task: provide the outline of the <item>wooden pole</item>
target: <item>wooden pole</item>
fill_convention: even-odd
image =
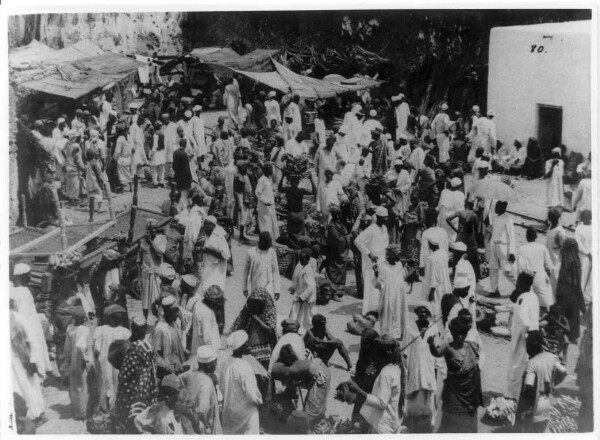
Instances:
[[[66,232],[65,215],[64,213],[63,202],[59,202],[59,218],[61,233],[61,237],[62,251],[66,251],[68,247],[68,240]]]
[[[26,201],[25,194],[22,193],[20,196],[21,205],[22,213],[22,223],[23,227],[27,227],[28,225],[27,216],[26,205]]]
[[[133,189],[133,199],[130,218],[130,227],[128,233],[128,244],[131,245],[133,241],[134,230],[136,217],[137,213],[137,205],[138,197],[137,193],[138,189],[139,177],[137,174],[134,176]]]

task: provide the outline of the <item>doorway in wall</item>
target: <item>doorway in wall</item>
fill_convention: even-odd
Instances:
[[[561,144],[562,136],[562,125],[563,111],[562,107],[538,104],[538,140],[545,157],[549,157],[551,149],[556,147]]]

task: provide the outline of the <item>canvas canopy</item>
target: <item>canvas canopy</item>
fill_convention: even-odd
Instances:
[[[303,98],[310,99],[327,98],[335,96],[342,93],[351,92],[365,89],[373,85],[351,84],[342,84],[314,78],[296,73],[276,61],[271,60],[277,71],[271,72],[251,72],[240,70],[234,70],[236,72],[284,93],[295,93]]]
[[[9,66],[16,69],[26,69],[34,67],[32,66],[38,64],[52,56],[56,51],[48,46],[36,40],[32,40],[28,45],[9,50]]]
[[[240,57],[238,53],[231,49],[226,47],[206,47],[202,48],[196,48],[191,51],[190,54],[201,62],[208,63],[215,63],[219,64],[223,62],[227,62]]]

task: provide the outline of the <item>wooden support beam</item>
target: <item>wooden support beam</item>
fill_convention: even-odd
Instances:
[[[69,247],[67,251],[70,252],[76,251],[80,247],[97,237],[107,230],[115,225],[117,221],[110,221],[103,226],[98,229],[91,234],[88,235],[76,243]]]

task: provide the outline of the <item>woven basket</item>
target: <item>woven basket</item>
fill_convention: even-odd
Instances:
[[[287,270],[293,260],[293,256],[295,251],[287,247],[280,246],[275,247],[278,263],[278,267],[280,275],[285,276]]]

